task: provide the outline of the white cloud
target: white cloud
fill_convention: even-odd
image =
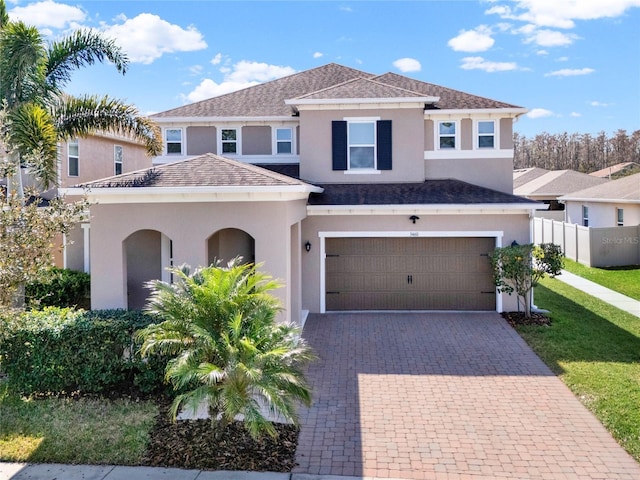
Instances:
[[[421,65],[419,61],[415,59],[411,58],[401,58],[393,62],[393,66],[400,71],[404,73],[409,72],[417,72],[421,70]]]
[[[560,57],[556,59],[559,62],[565,62],[569,60],[569,57],[565,56],[561,57]]]
[[[127,19],[121,24],[107,26],[103,25],[101,29],[105,35],[114,38],[127,54],[131,62],[149,64],[167,53],[201,50],[208,47],[201,33],[194,27],[190,26],[185,29],[177,25],[169,23],[156,15],[143,13],[131,19]]]
[[[624,14],[627,9],[640,6],[640,0],[555,0],[517,0],[514,7],[503,5],[497,5],[490,8],[485,13],[499,15],[502,19],[517,20],[533,23],[538,26],[568,29],[575,27],[575,20],[593,20],[601,18],[614,18]]]
[[[542,108],[534,108],[526,114],[527,117],[533,119],[549,117],[556,116],[552,111]]]
[[[243,60],[233,65],[232,68],[224,67],[219,70],[225,74],[222,82],[218,83],[211,79],[205,79],[192,91],[184,97],[184,101],[194,102],[221,95],[246,88],[264,82],[292,74],[296,72],[292,67],[271,65],[264,63],[245,61]]]
[[[213,58],[211,61],[211,64],[216,65],[220,64],[222,60],[222,55],[221,53],[217,53]]]
[[[539,50],[535,53],[538,55],[547,55],[550,53],[546,50],[542,49],[543,50]]]
[[[580,113],[576,112],[572,112],[571,111],[570,116],[576,118],[583,116]]]
[[[47,0],[30,4],[23,7],[16,7],[7,12],[12,20],[19,20],[25,23],[39,28],[46,27],[50,27],[60,29],[68,27],[71,23],[84,21],[86,17],[86,13],[81,8],[60,3],[57,3],[51,0]]]
[[[320,58],[324,56],[325,55],[321,52],[316,52],[313,54],[313,58]]]
[[[599,101],[591,101],[590,104],[591,106],[598,107],[609,107],[610,105],[611,104],[601,102]]]
[[[492,33],[490,28],[484,25],[482,25],[473,30],[464,30],[457,36],[449,40],[448,44],[454,51],[471,52],[480,52],[488,50],[493,46],[495,42],[491,35]]]
[[[189,66],[189,71],[192,75],[197,76],[202,74],[203,70],[203,66],[201,65],[194,65],[190,67]]]
[[[542,47],[553,47],[570,45],[579,37],[574,34],[566,34],[561,32],[545,29],[540,30],[528,28],[530,26],[526,26],[519,30],[525,34],[525,43],[534,43]]]
[[[352,13],[353,11],[352,7],[343,5],[339,7],[339,10],[345,12]]]
[[[518,68],[517,64],[513,62],[494,62],[486,60],[482,57],[466,57],[462,59],[461,68],[467,70],[475,70],[473,69],[481,70],[492,73],[492,72],[503,71],[517,70]]]
[[[582,68],[580,69],[562,69],[551,72],[545,74],[545,76],[557,76],[561,77],[572,76],[576,76],[587,75],[596,71],[590,68]]]

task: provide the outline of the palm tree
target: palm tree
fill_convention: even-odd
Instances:
[[[170,284],[157,280],[148,283],[152,291],[147,310],[163,319],[162,323],[149,326],[138,334],[142,341],[141,354],[161,353],[172,357],[166,367],[166,378],[180,394],[174,400],[171,411],[174,420],[180,408],[185,407],[195,410],[204,402],[208,403],[211,416],[219,435],[224,426],[241,414],[244,418],[244,425],[255,439],[264,433],[274,436],[276,432],[272,424],[261,411],[261,406],[266,406],[270,412],[295,424],[298,420],[296,409],[298,401],[310,405],[311,395],[302,370],[303,366],[314,357],[310,349],[299,335],[299,329],[292,324],[276,322],[275,315],[279,311],[278,300],[267,292],[279,286],[268,276],[256,270],[256,265],[242,264],[237,257],[225,267],[214,266],[198,269],[191,275],[189,267],[173,268],[174,283]]]
[[[107,97],[101,98],[89,95],[78,98],[63,94],[63,89],[69,82],[73,71],[98,62],[110,61],[120,73],[125,74],[128,62],[127,57],[113,41],[93,31],[77,31],[61,40],[46,44],[38,30],[19,21],[9,21],[4,0],[0,0],[0,99],[3,111],[2,137],[6,153],[3,163],[8,174],[9,191],[16,191],[20,197],[24,197],[20,177],[20,167],[28,166],[46,189],[57,183],[57,142],[78,136],[85,136],[96,131],[109,131],[130,136],[143,142],[149,155],[158,155],[161,149],[161,141],[158,127],[148,119],[140,116],[135,108],[120,101]]]

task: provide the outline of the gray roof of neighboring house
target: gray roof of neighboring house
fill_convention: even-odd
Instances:
[[[155,114],[150,117],[157,119],[172,117],[255,117],[288,116],[295,114],[292,106],[286,104],[284,100],[290,100],[305,96],[318,95],[322,98],[323,92],[332,87],[340,87],[332,92],[333,98],[391,98],[399,96],[399,89],[405,90],[404,97],[414,96],[419,97],[432,96],[441,98],[433,108],[438,109],[476,109],[521,108],[517,106],[420,81],[392,73],[377,76],[345,66],[332,63],[268,82]],[[362,80],[372,80],[376,83],[367,83]]]
[[[528,167],[530,168],[517,169],[513,171],[514,189],[545,174],[549,172],[549,170],[537,167]]]
[[[543,196],[556,197],[601,184],[608,181],[607,179],[595,177],[582,173],[571,170],[557,170],[553,171],[548,171],[516,187],[514,182],[514,194],[525,196]]]
[[[80,187],[96,188],[145,187],[215,187],[240,186],[244,187],[263,186],[299,186],[308,185],[303,181],[250,164],[233,160],[213,154],[206,154],[193,158],[107,178],[83,184]]]
[[[591,173],[589,175],[600,177],[607,177],[632,167],[635,166],[640,166],[637,162],[624,162],[623,163],[619,163]]]
[[[611,201],[615,202],[617,200],[625,202],[640,203],[640,173],[614,180],[608,181],[600,185],[578,191],[573,192],[560,198],[562,200],[585,200],[598,202],[599,201]]]
[[[395,183],[385,184],[381,183],[373,184],[368,183],[358,184],[319,184],[325,192],[310,194],[308,205],[407,205],[430,204],[527,204],[535,207],[538,202],[524,198],[452,179],[441,180],[429,180],[419,183]]]

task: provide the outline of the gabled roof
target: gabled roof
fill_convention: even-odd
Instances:
[[[138,171],[110,177],[80,185],[80,187],[95,189],[152,187],[150,188],[195,187],[243,187],[248,189],[252,187],[311,186],[300,180],[250,164],[237,161],[209,153],[196,157],[172,163],[165,164]]]
[[[512,204],[520,206],[529,206],[534,208],[539,202],[471,184],[459,180],[449,179],[429,180],[419,183],[374,183],[352,184],[327,184],[319,185],[325,190],[321,193],[310,194],[308,204],[313,206],[328,205],[440,205],[461,205]]]
[[[517,169],[513,171],[514,189],[543,175],[549,172],[549,170],[537,167],[528,167],[530,168]]]
[[[604,202],[611,203],[629,203],[640,204],[640,173],[614,180],[608,181],[600,185],[571,193],[560,198],[559,200]]]
[[[180,118],[206,117],[211,118],[274,117],[290,116],[294,114],[294,108],[285,101],[294,99],[385,98],[406,98],[427,99],[426,103],[432,103],[435,98],[439,98],[438,102],[429,107],[435,111],[447,109],[461,110],[478,109],[521,109],[521,107],[416,80],[393,73],[388,73],[378,76],[348,67],[332,63],[268,82],[216,97],[155,114],[150,116],[156,120]]]
[[[605,168],[588,174],[597,177],[608,177],[622,171],[635,166],[640,166],[640,165],[635,162],[622,162],[624,163],[619,163]]]
[[[608,181],[607,179],[594,177],[587,174],[578,172],[571,170],[546,171],[546,172],[517,187],[514,181],[514,194],[524,196],[546,196],[555,197],[598,185]]]

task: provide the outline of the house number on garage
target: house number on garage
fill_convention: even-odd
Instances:
[[[419,237],[419,233],[417,232],[410,232],[410,237]]]

